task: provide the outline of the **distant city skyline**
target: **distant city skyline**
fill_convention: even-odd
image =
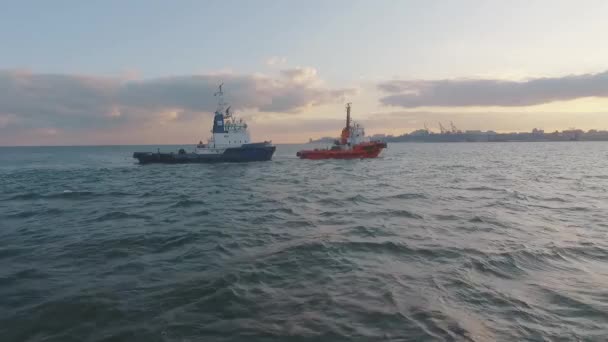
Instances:
[[[0,145],[174,144],[195,143],[210,136],[211,113],[215,105],[214,91],[219,83],[224,82],[227,97],[238,114],[249,122],[254,139],[290,143],[337,134],[343,125],[345,102],[353,102],[353,119],[362,122],[369,134],[383,133],[398,135],[427,127],[437,130],[437,122],[452,122],[461,130],[529,131],[536,127],[547,132],[572,128],[608,130],[608,49],[603,36],[608,30],[608,3],[604,1],[527,1],[493,2],[473,0],[454,2],[426,1],[313,1],[298,3],[271,0],[249,1],[109,1],[94,3],[63,0],[52,2],[15,2],[4,5],[0,15],[0,38],[4,45],[0,66]]]

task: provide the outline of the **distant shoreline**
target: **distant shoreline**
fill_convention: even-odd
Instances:
[[[534,143],[553,142],[608,142],[608,139],[602,140],[503,140],[481,141],[466,141],[462,140],[446,141],[441,141],[439,140],[435,141],[413,140],[393,140],[383,139],[383,141],[394,143],[431,143],[429,144],[438,143],[526,143],[530,142]],[[330,142],[312,141],[304,144],[319,144],[328,143]],[[298,145],[296,144],[278,144],[281,145]]]
[[[493,131],[449,131],[442,133],[434,133],[427,130],[420,130],[398,136],[386,135],[380,134],[371,136],[371,140],[379,140],[389,142],[419,142],[424,143],[453,142],[542,142],[575,141],[608,141],[608,131],[590,130],[586,132],[581,130],[569,130],[546,133],[541,130],[535,129],[531,132],[501,133],[497,133]],[[308,143],[331,143],[338,138],[324,137],[316,140],[310,139]]]

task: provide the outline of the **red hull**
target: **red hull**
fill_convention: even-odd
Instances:
[[[297,156],[302,159],[311,159],[315,160],[326,159],[350,159],[373,158],[377,158],[383,148],[386,148],[386,143],[380,142],[370,142],[368,143],[363,143],[356,145],[350,149],[315,150],[303,150],[298,152]]]

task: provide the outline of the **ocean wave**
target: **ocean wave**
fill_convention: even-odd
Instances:
[[[27,200],[39,198],[41,197],[41,195],[37,193],[22,193],[24,194],[19,194],[11,196],[3,200],[6,201],[12,201]]]
[[[427,196],[423,194],[419,193],[400,193],[400,194],[389,196],[384,198],[391,199],[423,199],[427,198]]]
[[[498,220],[494,218],[488,217],[475,216],[470,219],[469,220],[470,223],[484,223],[503,228],[509,228],[508,224],[501,222]]]
[[[151,216],[136,214],[132,214],[121,211],[112,211],[99,216],[91,220],[92,221],[97,222],[112,221],[116,220],[135,219],[149,219],[150,217]]]
[[[90,191],[77,191],[65,190],[61,192],[49,193],[47,194],[32,192],[14,195],[3,200],[6,201],[14,201],[42,199],[72,199],[76,200],[83,199],[88,199],[100,197],[114,197],[129,196],[130,194],[123,192],[117,191],[113,191],[105,193],[98,193]]]
[[[198,211],[190,215],[197,216],[206,216],[210,215],[210,212],[207,210],[200,210],[202,211]]]
[[[375,213],[368,213],[371,215],[378,217],[385,217],[394,218],[392,217],[401,218],[406,218],[417,219],[421,220],[425,218],[421,215],[417,213],[404,209],[391,209],[389,210],[385,210]]]
[[[556,306],[559,312],[564,315],[597,319],[603,321],[608,320],[608,312],[605,307],[605,303],[597,302],[593,302],[580,296],[571,293],[567,294],[561,291],[540,285],[539,287],[550,303]]]
[[[103,196],[102,194],[95,194],[94,192],[88,191],[78,191],[64,190],[63,192],[50,194],[43,196],[44,198],[55,199],[84,199],[96,197]]]
[[[382,227],[377,227],[357,225],[359,226],[350,227],[344,228],[344,234],[347,236],[352,236],[368,238],[371,237],[375,238],[388,237],[397,237],[398,235],[394,231],[390,231]]]
[[[476,192],[504,192],[507,190],[505,189],[498,188],[487,186],[477,186],[473,187],[470,187],[462,189],[464,190]]]
[[[44,217],[45,216],[57,216],[66,212],[60,209],[54,208],[47,208],[49,209],[33,210],[25,210],[5,215],[6,218],[11,219],[22,219],[40,216]]]
[[[181,200],[171,206],[171,208],[183,208],[196,207],[205,205],[205,202],[201,200],[184,199],[186,200]]]

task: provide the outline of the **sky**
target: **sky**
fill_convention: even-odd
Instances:
[[[216,98],[212,94],[223,81],[226,98],[249,124],[253,139],[295,144],[323,136],[337,136],[344,123],[344,103],[352,102],[354,119],[362,123],[368,133],[403,134],[426,126],[437,132],[439,120],[447,126],[451,120],[461,130],[529,131],[536,127],[550,131],[572,128],[608,130],[608,44],[604,43],[608,28],[608,1],[527,1],[469,0],[453,1],[343,0],[309,1],[250,0],[198,1],[192,0],[68,1],[0,1],[0,145],[190,144],[209,138]]]

